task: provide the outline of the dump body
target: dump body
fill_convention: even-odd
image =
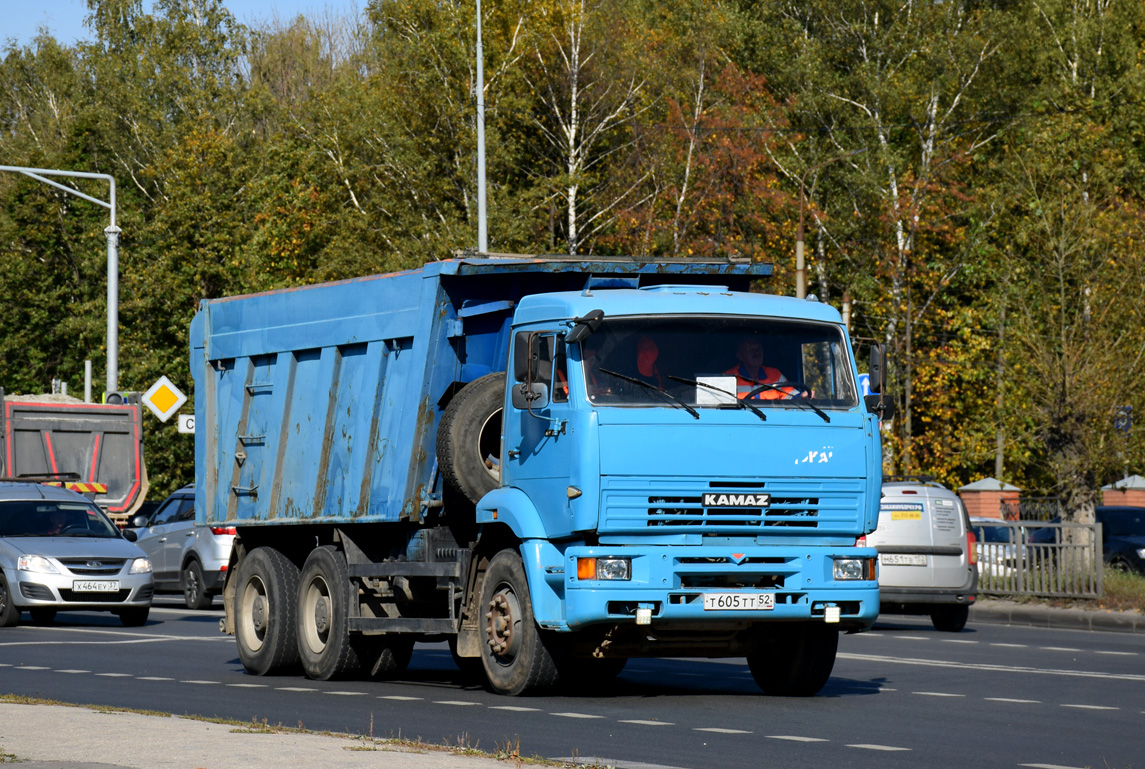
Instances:
[[[143,502],[148,489],[144,464],[141,407],[137,404],[109,405],[87,403],[56,396],[7,396],[0,390],[0,433],[3,437],[3,475],[9,477],[56,474],[73,474],[79,482],[78,490],[94,499],[115,522],[122,524]],[[107,488],[101,491],[86,491],[99,485]]]
[[[244,667],[259,675],[288,665],[296,648],[306,674],[323,679],[360,663],[374,674],[400,668],[414,639],[449,637],[459,658],[479,658],[492,689],[512,695],[596,669],[618,671],[629,656],[747,655],[762,689],[781,694],[812,694],[825,682],[834,659],[837,631],[869,628],[879,611],[874,550],[855,546],[877,523],[881,462],[877,419],[859,397],[854,358],[838,311],[818,303],[749,292],[752,281],[770,274],[770,265],[721,262],[518,258],[447,260],[407,272],[204,302],[191,327],[191,367],[196,389],[196,501],[199,523],[238,527],[225,593],[225,629],[235,632]],[[736,361],[750,345],[766,346],[778,384],[751,379]],[[786,668],[768,662],[777,655],[799,658]],[[296,610],[274,619],[284,601]]]

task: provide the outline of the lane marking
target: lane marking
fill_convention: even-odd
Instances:
[[[330,691],[324,693],[330,695],[345,696],[364,696],[368,693],[365,692],[349,691]]]
[[[170,677],[144,676],[141,676],[136,678],[138,680],[153,681],[173,681],[174,679]]]
[[[893,637],[903,640],[922,640],[920,641],[932,640],[928,637],[918,636],[902,635]]]
[[[133,677],[132,674],[122,673],[96,673],[95,676],[106,677],[120,678],[123,677]]]
[[[28,670],[35,671],[48,670],[51,668],[44,666],[26,666],[22,665],[17,667],[14,669],[21,670]]]
[[[603,719],[605,716],[571,712],[555,712],[549,714],[554,716],[578,719]]]
[[[995,647],[1010,648],[1028,648],[1028,645],[1024,644],[1004,643],[991,643],[990,645]]]
[[[390,695],[383,696],[377,698],[382,699],[400,701],[420,701],[424,698],[412,696]]]
[[[202,680],[181,680],[180,683],[200,685],[210,685],[219,684],[222,683],[218,681]]]
[[[320,691],[316,688],[298,687],[276,687],[276,691],[304,692],[315,692]]]
[[[620,723],[651,726],[674,726],[674,723],[658,721],[638,720],[621,720]]]
[[[960,644],[969,644],[971,645],[981,643],[977,640],[955,639],[943,639],[943,643]]]
[[[1077,648],[1065,647],[1041,647],[1040,646],[1041,650],[1066,652],[1081,653],[1083,650]]]
[[[828,742],[829,740],[824,738],[820,738],[786,735],[767,735],[767,739],[773,739],[808,743],[817,742]]]
[[[1080,704],[1061,704],[1060,707],[1069,708],[1090,710],[1101,711],[1116,711],[1121,709],[1118,707]]]
[[[1081,767],[1076,767],[1051,764],[1031,763],[1029,764],[1019,764],[1019,766],[1026,767],[1033,769],[1084,769]]]
[[[1041,704],[1041,701],[1024,699],[991,697],[988,697],[984,700],[990,701],[1020,704]]]
[[[1132,657],[1140,656],[1135,652],[1111,651],[1097,651],[1096,654],[1108,655],[1113,656],[1134,656]]]
[[[712,727],[693,728],[693,730],[698,731],[725,734],[752,734],[752,731]]]
[[[539,712],[542,710],[538,708],[516,706],[490,706],[489,709],[510,711],[515,712]]]
[[[942,697],[958,698],[967,696],[965,694],[937,692],[921,691],[912,692],[912,694],[925,696]]]
[[[89,674],[93,671],[88,670],[68,669],[62,669],[54,671],[58,673],[73,674]]]
[[[912,749],[904,747],[890,746],[874,744],[849,744],[845,747],[882,751],[911,751]]]
[[[269,688],[269,684],[242,683],[229,683],[231,684],[226,684],[227,686],[239,688]]]
[[[948,661],[928,659],[891,657],[879,655],[870,655],[839,653],[836,657],[856,661],[903,664],[908,665],[983,671],[1028,673],[1079,678],[1086,678],[1145,682],[1145,674],[1117,673],[1108,673],[1097,671],[1084,671],[1057,669],[1048,669],[1031,667]]]
[[[476,706],[480,705],[480,703],[465,701],[459,701],[448,700],[444,701],[432,701],[433,704],[449,705],[454,706]]]

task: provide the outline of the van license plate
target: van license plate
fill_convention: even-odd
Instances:
[[[110,581],[106,580],[100,581],[81,581],[77,580],[73,582],[73,591],[78,592],[116,592],[120,589],[118,581]]]
[[[774,609],[775,603],[775,593],[708,593],[702,595],[703,601],[703,607],[705,611],[769,611]]]
[[[926,566],[926,556],[922,554],[880,554],[879,558],[882,565]]]

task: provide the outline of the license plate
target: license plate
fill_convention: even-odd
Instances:
[[[880,554],[879,558],[882,565],[926,566],[926,556],[922,554]]]
[[[103,580],[101,581],[83,581],[77,580],[73,582],[73,591],[78,592],[116,592],[120,589],[118,581]]]
[[[775,605],[775,593],[709,593],[702,595],[703,601],[703,607],[705,611],[766,611],[773,610]]]

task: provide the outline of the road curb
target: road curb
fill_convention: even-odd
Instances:
[[[984,599],[970,608],[969,622],[1094,631],[1137,633],[1145,633],[1145,615],[1131,611],[1090,610],[1032,606],[989,599]]]

